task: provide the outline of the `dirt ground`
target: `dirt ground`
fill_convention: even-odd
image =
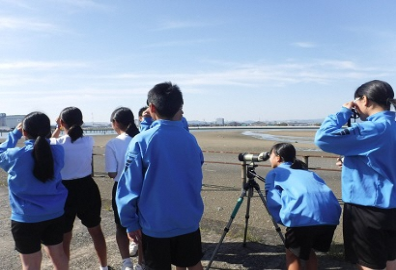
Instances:
[[[205,210],[201,225],[201,230],[204,254],[202,261],[205,269],[211,260],[211,269],[285,269],[285,256],[282,242],[274,227],[261,199],[255,190],[250,198],[250,205],[248,209],[249,197],[243,197],[243,203],[232,220],[231,215],[241,194],[242,182],[242,165],[237,159],[236,152],[251,152],[255,153],[266,151],[275,142],[269,142],[240,135],[240,132],[205,132],[196,132],[195,135],[204,152],[206,162],[203,166],[204,178],[202,190],[202,195],[205,205]],[[94,178],[100,189],[103,203],[101,225],[105,235],[108,251],[108,263],[116,269],[121,269],[121,261],[115,239],[115,229],[111,207],[111,188],[113,184],[104,171],[104,142],[109,139],[103,136],[95,138],[96,144],[94,151]],[[0,269],[21,269],[18,253],[13,248],[14,244],[10,231],[8,191],[5,185],[6,174],[0,169]],[[98,261],[94,251],[92,241],[87,231],[77,220],[73,233],[71,262],[70,269],[99,269]],[[336,231],[331,251],[327,254],[319,254],[319,269],[355,269],[352,265],[344,262],[343,255],[341,225]],[[324,167],[334,169],[334,159],[316,157],[310,159],[310,167],[314,168],[333,190],[340,199],[340,172],[336,170],[319,170]],[[265,176],[269,169],[268,164],[259,163],[256,171],[260,176]],[[44,256],[42,269],[52,269],[49,260]],[[222,243],[213,259],[214,251],[221,239]],[[315,156],[328,155],[320,152],[308,152]],[[256,179],[262,191],[265,184]],[[246,227],[246,242],[243,241]],[[250,214],[246,226],[246,215]],[[227,234],[225,227],[230,228]]]

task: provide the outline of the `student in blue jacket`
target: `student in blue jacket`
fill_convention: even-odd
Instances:
[[[293,145],[288,143],[280,143],[275,145],[271,148],[269,161],[273,169],[267,174],[266,179],[265,186],[267,197],[267,206],[270,213],[276,222],[287,227],[285,238],[286,256],[286,261],[287,269],[303,269],[300,260],[305,260],[306,269],[318,269],[318,265],[315,250],[322,252],[327,252],[330,247],[335,229],[339,222],[341,212],[341,208],[336,197],[330,189],[320,177],[313,172],[307,170],[306,164],[296,158],[296,151]]]
[[[140,114],[140,110],[139,113],[139,118],[140,124],[139,128],[140,132],[143,131],[144,131],[150,128],[152,123],[153,123],[153,119],[150,114],[150,110],[147,108]],[[184,112],[183,113],[182,107],[175,115],[172,120],[177,121],[181,121],[184,128],[188,131],[189,131],[188,123],[186,118],[183,116]],[[144,108],[143,106],[142,110]]]
[[[204,210],[203,201],[201,195],[203,154],[194,136],[185,129],[181,121],[173,119],[182,108],[183,104],[182,94],[178,86],[167,83],[156,84],[149,92],[147,100],[153,122],[148,130],[142,132],[134,137],[128,147],[126,155],[126,167],[119,181],[116,198],[121,224],[126,227],[130,238],[136,242],[142,241],[144,258],[146,269],[171,270],[171,264],[175,265],[180,269],[184,268],[193,269],[202,269],[201,259],[202,255],[201,239],[199,225]]]
[[[390,105],[395,104],[393,88],[387,83],[379,80],[373,80],[362,85],[354,92],[354,100],[344,104],[338,113],[326,117],[316,134],[315,142],[322,150],[344,156],[342,171],[342,197],[344,204],[343,222],[345,254],[347,260],[357,265],[362,269],[396,269],[396,168],[395,164],[396,156],[396,133],[395,112],[390,111]],[[362,121],[347,128],[343,127],[353,114],[352,108],[356,110]]]
[[[67,196],[67,190],[62,184],[60,172],[64,164],[64,154],[62,146],[50,145],[49,140],[51,132],[49,119],[45,114],[38,112],[32,112],[26,116],[21,124],[8,135],[8,139],[0,145],[0,167],[8,173],[8,184],[11,209],[11,227],[16,249],[20,254],[23,269],[40,269],[42,259],[41,244],[43,244],[47,253],[51,259],[55,269],[68,269],[69,261],[63,249],[63,221],[64,207]],[[15,147],[22,134],[26,139],[24,147]]]

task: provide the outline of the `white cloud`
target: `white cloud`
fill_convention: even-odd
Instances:
[[[181,40],[165,42],[151,44],[147,44],[146,48],[155,48],[170,47],[183,46],[187,46],[199,44],[204,44],[209,43],[214,41],[214,39],[196,39],[194,40]]]
[[[212,24],[202,22],[192,21],[163,21],[160,26],[156,29],[154,29],[158,31],[163,30],[182,29],[193,28],[201,28],[206,27],[214,25]]]
[[[20,30],[24,31],[28,30],[30,31],[47,32],[51,32],[59,30],[58,27],[52,24],[43,22],[37,21],[33,19],[20,18],[12,17],[0,17],[0,30]]]
[[[67,96],[71,94],[99,95],[103,97],[111,98],[115,96],[145,94],[154,84],[166,81],[171,81],[183,87],[183,91],[191,93],[195,92],[206,93],[215,89],[222,91],[233,91],[237,89],[246,89],[257,90],[278,88],[291,89],[300,84],[319,85],[332,85],[347,80],[353,81],[365,78],[384,78],[392,73],[392,70],[382,70],[378,68],[363,68],[353,61],[327,60],[316,60],[308,63],[296,62],[287,62],[279,64],[261,63],[228,63],[225,65],[216,63],[217,67],[212,66],[210,71],[171,73],[165,72],[127,72],[110,74],[97,69],[93,72],[90,67],[94,67],[94,63],[74,62],[43,62],[27,61],[4,63],[0,63],[0,69],[2,73],[0,77],[0,86],[18,91],[37,91],[41,93],[55,91],[60,95]]]
[[[27,2],[19,0],[1,0],[0,3],[5,4],[16,6],[20,8],[31,9],[31,8],[27,3]]]
[[[106,10],[110,7],[109,6],[98,2],[99,1],[89,0],[48,0],[48,2],[53,2],[53,3],[66,5],[72,7],[76,7],[82,9],[90,8],[91,9],[95,9]]]
[[[312,48],[317,47],[317,45],[311,42],[296,42],[291,44],[294,46],[295,46],[303,48]]]
[[[23,69],[38,70],[36,69],[45,70],[59,69],[76,68],[81,68],[86,67],[89,65],[87,63],[81,62],[64,61],[60,62],[56,62],[34,61],[15,61],[17,62],[0,63],[0,70],[18,70]]]

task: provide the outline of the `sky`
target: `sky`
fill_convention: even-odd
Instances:
[[[139,109],[146,104],[147,93],[155,84],[169,81],[179,86],[184,96],[184,115],[188,120],[213,121],[221,117],[226,121],[277,121],[307,119],[321,119],[339,110],[344,103],[353,99],[354,90],[362,84],[373,79],[385,80],[396,88],[396,1],[340,0],[309,0],[303,1],[265,0],[157,0],[0,0],[0,112],[10,115],[23,115],[33,111],[43,111],[54,121],[64,107],[75,106],[81,109],[86,123],[109,122],[112,111],[121,106],[129,107],[137,115]]]

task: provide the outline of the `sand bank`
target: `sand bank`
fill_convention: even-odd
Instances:
[[[198,131],[190,131],[196,138],[202,150],[239,152],[250,152],[257,153],[269,150],[273,144],[283,141],[281,140],[277,141],[261,139],[242,134],[245,130],[200,130]],[[267,130],[259,131],[255,130],[255,133],[269,134],[275,136],[287,136],[299,138],[312,138],[312,142],[316,132],[312,130]],[[94,137],[96,146],[100,148],[105,146],[105,145],[110,139],[115,137],[115,135],[98,135]],[[303,150],[309,150],[317,147],[312,143],[299,143],[297,138],[295,146]]]

